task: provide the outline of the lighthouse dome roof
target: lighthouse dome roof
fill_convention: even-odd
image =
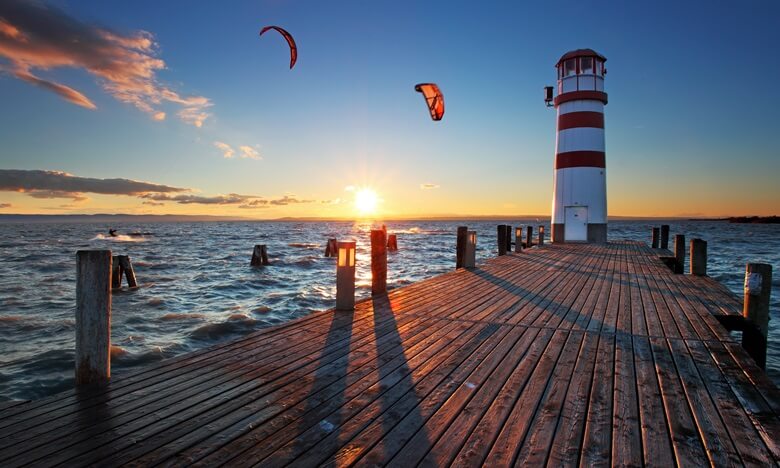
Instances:
[[[596,57],[605,62],[608,59],[594,50],[592,49],[586,48],[584,49],[578,49],[570,51],[566,53],[560,58],[556,64],[556,67],[560,65],[564,61],[568,59],[580,57]]]

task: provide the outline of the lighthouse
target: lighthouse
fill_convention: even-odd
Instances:
[[[584,242],[603,243],[607,241],[607,218],[604,107],[607,103],[607,95],[604,91],[605,57],[591,49],[578,49],[566,53],[556,62],[558,95],[553,99],[551,86],[546,89],[546,103],[556,108],[557,120],[552,213],[552,242]]]

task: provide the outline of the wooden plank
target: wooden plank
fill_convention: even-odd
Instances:
[[[586,420],[585,430],[580,457],[580,466],[604,466],[610,464],[611,457],[612,407],[614,372],[614,353],[615,339],[613,334],[602,334],[600,337],[591,387]]]

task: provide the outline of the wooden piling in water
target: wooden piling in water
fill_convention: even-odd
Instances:
[[[138,288],[137,281],[132,264],[128,255],[118,255],[118,260],[120,268],[120,276],[124,275],[130,288]],[[120,287],[121,285],[121,279],[120,281]]]
[[[522,252],[523,247],[522,234],[522,227],[516,227],[515,230],[515,252],[518,253]]]
[[[676,234],[674,241],[674,255],[676,260],[676,264],[674,270],[675,273],[680,274],[684,273],[685,257],[685,236],[681,234]]]
[[[765,370],[768,332],[769,312],[769,307],[772,279],[772,266],[768,264],[756,263],[747,263],[746,268],[744,286],[744,294],[743,315],[747,321],[742,337],[742,346],[753,358],[759,367]]]
[[[663,249],[668,249],[669,245],[669,234],[670,226],[668,225],[661,225],[660,232],[660,248]]]
[[[526,227],[526,247],[530,248],[533,244],[532,238],[533,236],[533,227],[530,225]]]
[[[690,240],[690,274],[698,276],[707,276],[707,242],[699,238]]]
[[[76,331],[75,378],[77,386],[108,381],[110,377],[110,345],[112,260],[111,250],[86,250],[77,252],[76,317]]]
[[[336,292],[336,310],[354,310],[355,300],[355,269],[356,241],[338,241]]]
[[[387,241],[387,250],[392,251],[398,251],[397,236],[396,234],[388,234],[384,230]]]
[[[324,256],[327,257],[336,257],[337,255],[337,239],[335,238],[329,238],[327,241]]]
[[[121,284],[122,272],[121,267],[118,256],[112,256],[111,282],[111,289],[117,289],[121,288]]]
[[[253,266],[264,266],[269,264],[266,245],[255,245],[250,265]]]
[[[497,225],[497,235],[498,255],[501,256],[506,255],[507,251],[506,250],[506,242],[505,238],[507,233],[505,225]]]
[[[378,230],[371,230],[370,236],[371,242],[371,260],[372,282],[372,295],[383,294],[387,292],[387,252],[388,241],[386,232],[383,228]]]
[[[538,225],[538,243],[537,241],[538,246],[543,246],[544,244],[544,239],[545,233],[544,226],[540,225],[539,227]]]
[[[505,236],[506,248],[506,252],[511,252],[512,250],[512,231],[513,229],[511,225],[505,225]]]
[[[464,226],[457,227],[456,242],[456,269],[464,267],[464,258],[466,250],[466,246],[468,231],[468,227]]]
[[[660,229],[656,227],[653,227],[652,230],[651,246],[654,250],[655,249],[659,248],[660,243],[659,239],[660,235]]]

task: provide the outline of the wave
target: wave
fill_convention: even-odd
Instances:
[[[169,313],[159,317],[159,320],[166,321],[173,321],[182,320],[180,321],[189,320],[200,320],[205,318],[205,314],[195,313]]]
[[[319,249],[323,246],[317,243],[288,243],[287,245],[290,247],[302,248],[307,249]]]
[[[89,241],[103,240],[107,241],[116,242],[143,242],[147,240],[144,236],[137,236],[119,235],[113,236],[101,234],[98,234]]]

